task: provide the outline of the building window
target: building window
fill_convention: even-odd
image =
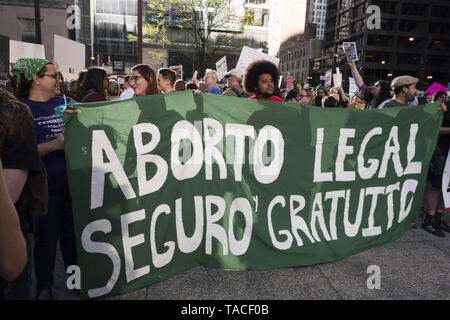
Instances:
[[[426,11],[427,7],[427,5],[423,5],[415,3],[413,4],[403,3],[402,7],[402,11],[401,11],[403,15],[423,16]]]
[[[448,6],[433,6],[432,9],[432,16],[435,17],[448,18],[450,15],[450,7]]]

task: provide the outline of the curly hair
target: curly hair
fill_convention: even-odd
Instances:
[[[248,93],[255,93],[258,83],[259,76],[262,74],[271,74],[274,83],[275,91],[278,86],[278,79],[279,75],[278,68],[272,63],[268,61],[263,60],[259,60],[254,62],[248,66],[243,82],[245,91]]]

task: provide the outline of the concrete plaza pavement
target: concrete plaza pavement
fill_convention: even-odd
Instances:
[[[446,233],[446,238],[440,238],[427,233],[419,225],[418,229],[410,229],[398,240],[354,255],[335,262],[304,267],[254,271],[235,271],[198,267],[175,276],[167,280],[133,292],[110,298],[116,300],[236,300],[337,300],[341,299],[350,300],[423,299],[441,299],[450,300],[450,234]],[[66,277],[60,252],[55,272],[54,299],[61,300],[79,300],[79,296],[66,288]],[[368,267],[376,264],[380,269],[381,289],[368,289],[367,280],[374,272],[368,273]]]

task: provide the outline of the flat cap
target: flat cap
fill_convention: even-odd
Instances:
[[[418,83],[419,79],[414,77],[408,76],[401,76],[394,78],[391,83],[391,88],[399,88],[403,86],[407,86],[409,85]]]
[[[233,76],[239,81],[241,81],[243,76],[243,71],[240,69],[232,69],[223,76],[226,78],[230,77],[228,76]]]

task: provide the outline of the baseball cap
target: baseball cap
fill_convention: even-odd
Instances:
[[[391,83],[391,88],[398,88],[409,85],[418,83],[419,79],[414,77],[408,76],[401,76],[394,78]]]
[[[230,77],[228,76],[234,76],[238,81],[242,81],[243,71],[239,69],[232,69],[223,76],[226,78]]]

